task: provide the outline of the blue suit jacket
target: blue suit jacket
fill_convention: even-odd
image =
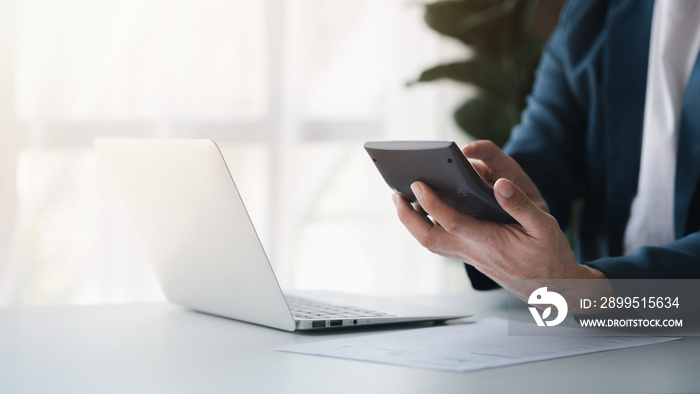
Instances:
[[[647,73],[653,5],[651,0],[572,0],[567,5],[541,59],[534,88],[519,126],[515,127],[504,150],[520,164],[539,188],[562,229],[570,224],[572,203],[582,199],[584,203],[578,226],[576,254],[578,261],[597,268],[611,278],[700,278],[700,199],[697,194],[700,169],[700,62],[696,62],[684,97],[680,123],[675,190],[675,242],[661,247],[645,247],[623,257],[623,236],[637,186],[640,162]],[[475,288],[485,287],[481,276],[470,269]]]

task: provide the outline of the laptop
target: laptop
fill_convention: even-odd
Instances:
[[[282,291],[219,147],[211,140],[189,139],[107,139],[95,139],[95,145],[113,186],[123,202],[166,297],[172,302],[197,311],[284,330],[313,330],[383,324],[450,320],[469,316],[385,298],[366,297],[333,292],[327,293],[285,295]]]

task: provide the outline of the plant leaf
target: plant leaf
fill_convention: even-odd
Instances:
[[[456,124],[477,139],[490,139],[500,146],[506,142],[513,126],[519,122],[520,114],[526,103],[526,98],[531,90],[536,67],[547,36],[552,32],[557,21],[557,16],[564,0],[440,0],[425,6],[425,20],[429,27],[442,34],[459,40],[473,49],[474,57],[466,61],[439,65],[424,71],[417,80],[408,84],[446,79],[450,79],[476,86],[480,91],[479,96],[464,103],[453,113]]]
[[[440,33],[457,39],[482,51],[497,52],[504,46],[511,46],[515,42],[520,23],[520,18],[527,0],[492,0],[488,1],[458,0],[446,0],[426,5],[425,20],[428,26]]]
[[[517,72],[513,73],[507,73],[503,66],[502,59],[486,54],[478,54],[468,61],[443,64],[439,65],[422,72],[419,78],[414,82],[408,83],[409,86],[418,82],[425,82],[434,81],[440,79],[451,79],[460,82],[474,85],[490,93],[491,95],[503,97],[513,96],[513,92],[519,91],[519,76]]]

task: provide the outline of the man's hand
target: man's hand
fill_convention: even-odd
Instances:
[[[555,218],[546,211],[546,205],[536,187],[518,165],[491,143],[479,142],[464,148],[465,153],[478,160],[475,166],[488,182],[500,176],[494,185],[495,196],[500,206],[520,224],[501,224],[480,220],[456,210],[444,201],[427,185],[421,182],[414,182],[412,189],[425,213],[432,217],[432,221],[423,213],[416,210],[396,194],[394,198],[399,218],[409,231],[424,247],[437,254],[461,260],[473,266],[507,289],[509,279],[591,279],[604,277],[600,272],[592,268],[578,264]],[[514,182],[504,178],[505,174],[512,177]],[[513,182],[521,184],[526,192]]]

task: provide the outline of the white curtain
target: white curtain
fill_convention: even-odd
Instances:
[[[434,256],[420,248],[396,219],[389,192],[363,150],[361,142],[371,139],[454,139],[463,144],[467,137],[452,126],[451,111],[468,93],[463,87],[442,83],[408,88],[404,85],[432,64],[465,54],[460,44],[442,40],[424,25],[421,5],[403,0],[20,0],[0,0],[0,276],[0,305],[128,302],[164,299],[120,203],[105,180],[92,146],[94,136],[210,138],[220,143],[283,287],[299,289],[328,289],[379,294],[467,291],[469,286],[461,264]]]

